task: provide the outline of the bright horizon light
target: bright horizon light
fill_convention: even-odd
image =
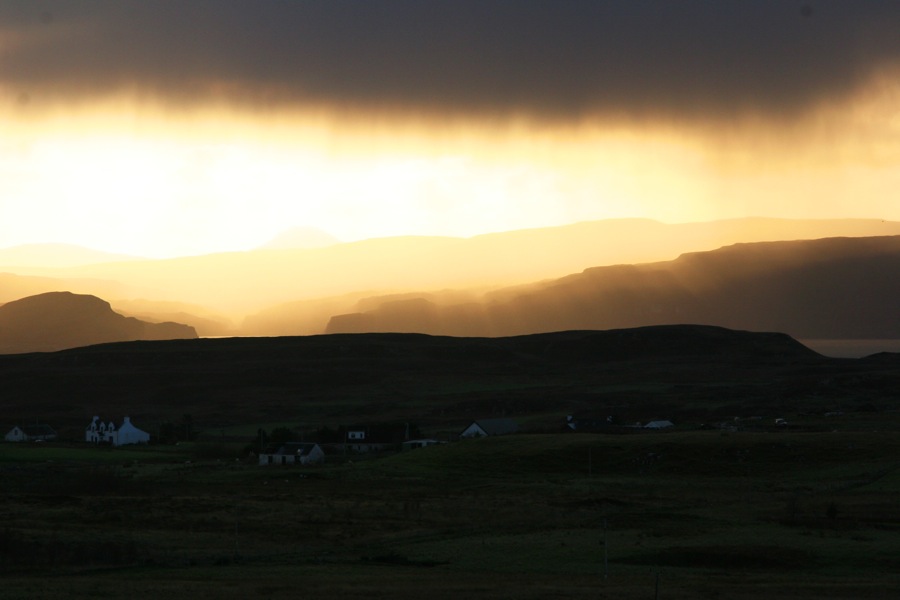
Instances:
[[[0,116],[6,135],[0,143],[0,248],[30,243],[72,243],[104,251],[160,258],[258,248],[286,230],[298,227],[320,228],[342,241],[404,235],[472,236],[477,234],[612,218],[648,218],[671,223],[755,216],[794,218],[878,218],[900,221],[900,166],[900,113],[896,113],[898,87],[881,83],[844,106],[825,106],[793,126],[745,121],[727,131],[661,122],[639,124],[600,118],[575,125],[524,121],[452,121],[378,114],[344,114],[323,109],[266,113],[217,107],[180,113],[124,99],[39,112],[17,106]]]

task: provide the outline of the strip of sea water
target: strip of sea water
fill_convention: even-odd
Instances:
[[[801,339],[800,342],[811,349],[825,356],[837,358],[859,358],[882,352],[891,352],[900,353],[900,339]]]

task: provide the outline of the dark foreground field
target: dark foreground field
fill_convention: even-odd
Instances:
[[[900,356],[884,355],[855,360],[824,359],[785,336],[691,327],[602,332],[573,332],[491,340],[392,335],[334,336],[116,344],[45,354],[0,357],[0,408],[9,419],[50,422],[61,432],[61,442],[0,444],[0,597],[339,598],[760,598],[891,598],[900,590],[900,415]],[[324,427],[384,421],[415,423],[425,435],[451,440],[471,418],[514,417],[526,433],[442,444],[408,452],[365,456],[331,453],[323,467],[258,466],[248,452],[258,428],[288,427],[304,436]],[[112,449],[78,442],[93,413],[116,419],[127,414],[153,434],[161,422],[180,423],[187,414],[200,433],[189,442]],[[618,423],[672,418],[674,431],[640,433],[563,433],[566,414],[614,415]]]
[[[201,443],[132,449],[80,448],[6,444],[0,452],[3,526],[0,536],[3,570],[2,597],[107,597],[232,598],[262,597],[393,598],[655,598],[694,598],[889,598],[900,589],[900,475],[900,440],[895,433],[748,433],[686,432],[626,436],[561,434],[521,435],[467,441],[352,462],[340,457],[319,468],[265,467],[225,458],[234,448]]]

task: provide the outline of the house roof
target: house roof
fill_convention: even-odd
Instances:
[[[125,417],[122,425],[119,429],[120,434],[138,432],[143,433],[147,433],[132,424],[129,417]]]
[[[425,444],[427,445],[432,444],[436,444],[440,443],[439,440],[431,438],[425,438],[421,439],[408,440],[401,443],[404,445]]]
[[[30,437],[56,435],[56,431],[48,425],[44,424],[36,424],[34,425],[25,425],[20,427],[25,434]]]
[[[674,426],[674,423],[668,420],[658,420],[652,421],[644,425],[645,428],[665,428]]]
[[[519,430],[518,424],[512,419],[508,418],[498,418],[496,419],[483,419],[472,422],[479,427],[488,435],[500,435],[514,433]]]
[[[116,427],[115,423],[111,420],[108,422],[96,416],[94,416],[90,424],[87,425],[85,429],[90,430],[95,426],[98,428],[108,428],[115,429]]]

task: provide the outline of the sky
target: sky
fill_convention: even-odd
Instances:
[[[251,249],[291,228],[319,228],[343,241],[398,235],[463,236],[608,218],[641,217],[673,223],[753,216],[900,219],[900,3],[892,0],[619,1],[547,0],[154,0],[0,0],[0,247],[43,242],[72,243],[110,252],[162,257]]]

